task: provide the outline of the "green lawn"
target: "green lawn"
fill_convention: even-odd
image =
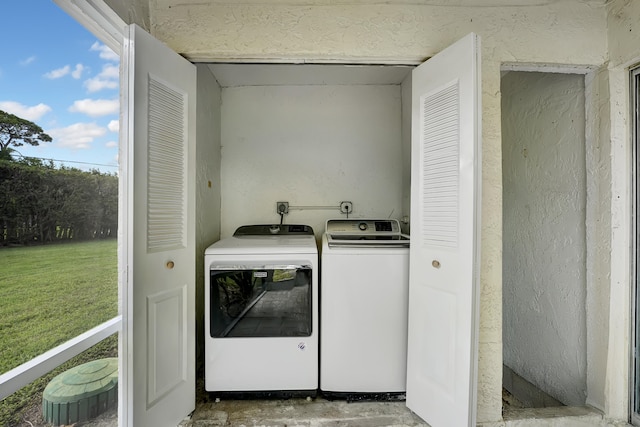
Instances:
[[[117,243],[114,239],[98,241],[43,246],[0,249],[0,374],[7,371],[117,315]],[[14,425],[16,413],[32,396],[24,396],[40,392],[48,381],[46,377],[0,403],[0,425]],[[114,336],[77,358],[76,363],[101,355],[113,354],[118,344]]]

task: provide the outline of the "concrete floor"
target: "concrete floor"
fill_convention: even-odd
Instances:
[[[238,400],[227,399],[213,400],[203,390],[203,383],[198,380],[196,409],[190,418],[183,421],[178,427],[230,426],[235,427],[251,426],[276,427],[396,427],[429,426],[407,408],[404,401],[381,402],[330,400],[319,397],[313,399],[309,398]],[[617,423],[606,420],[600,412],[588,407],[569,407],[523,408],[512,396],[505,399],[503,394],[503,420],[489,423],[480,423],[477,427],[589,427],[593,426],[612,427],[629,426],[625,423]]]
[[[178,427],[205,427],[210,426],[243,427],[253,426],[272,427],[410,427],[416,426],[429,427],[426,423],[408,409],[404,401],[377,402],[365,401],[348,402],[343,400],[327,400],[321,397],[310,398],[237,400],[225,399],[214,400],[204,389],[203,377],[199,376],[196,386],[196,409],[190,418],[183,421]],[[606,420],[600,412],[590,407],[566,407],[526,408],[515,398],[503,389],[503,420],[494,422],[479,423],[477,427],[616,427],[631,426],[623,422],[613,422]]]
[[[404,402],[363,402],[329,401],[321,398],[309,399],[294,398],[285,400],[224,400],[198,404],[192,418],[181,423],[179,427],[230,426],[270,426],[289,427],[293,426],[316,427],[345,427],[349,426],[368,427],[390,427],[429,426],[407,409]]]
[[[321,398],[311,399],[264,400],[222,400],[218,402],[199,403],[191,418],[182,422],[179,427],[230,426],[237,427],[249,426],[290,427],[389,427],[430,426],[407,409],[404,402],[363,402],[329,401]],[[593,426],[610,427],[628,426],[628,424],[606,421],[598,411],[587,407],[556,407],[554,408],[522,408],[508,409],[505,413],[502,421],[478,424],[478,427],[589,427]]]
[[[362,402],[328,401],[321,398],[312,400],[300,399],[276,400],[223,400],[219,402],[199,402],[192,417],[180,423],[179,427],[207,427],[216,426],[235,427],[250,426],[291,427],[295,426],[314,427],[382,427],[429,426],[408,410],[403,402]],[[624,422],[612,422],[605,420],[600,412],[586,407],[513,408],[508,403],[502,421],[477,424],[481,427],[632,427]],[[78,424],[83,427],[117,427],[117,410],[107,412],[90,422]]]

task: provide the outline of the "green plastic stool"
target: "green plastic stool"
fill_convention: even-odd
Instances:
[[[107,410],[117,406],[118,358],[106,358],[89,362],[70,369],[53,378],[44,390],[43,397],[43,416],[46,422],[56,425],[66,425],[88,420],[94,418]]]

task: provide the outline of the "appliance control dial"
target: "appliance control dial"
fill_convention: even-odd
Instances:
[[[368,226],[367,223],[363,222],[362,222],[358,224],[358,228],[362,231],[363,231],[367,230]]]

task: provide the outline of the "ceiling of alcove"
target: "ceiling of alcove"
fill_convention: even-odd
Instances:
[[[222,87],[247,86],[302,85],[373,85],[400,84],[411,71],[412,66],[341,65],[337,64],[328,65],[322,64],[210,64],[209,67]]]

